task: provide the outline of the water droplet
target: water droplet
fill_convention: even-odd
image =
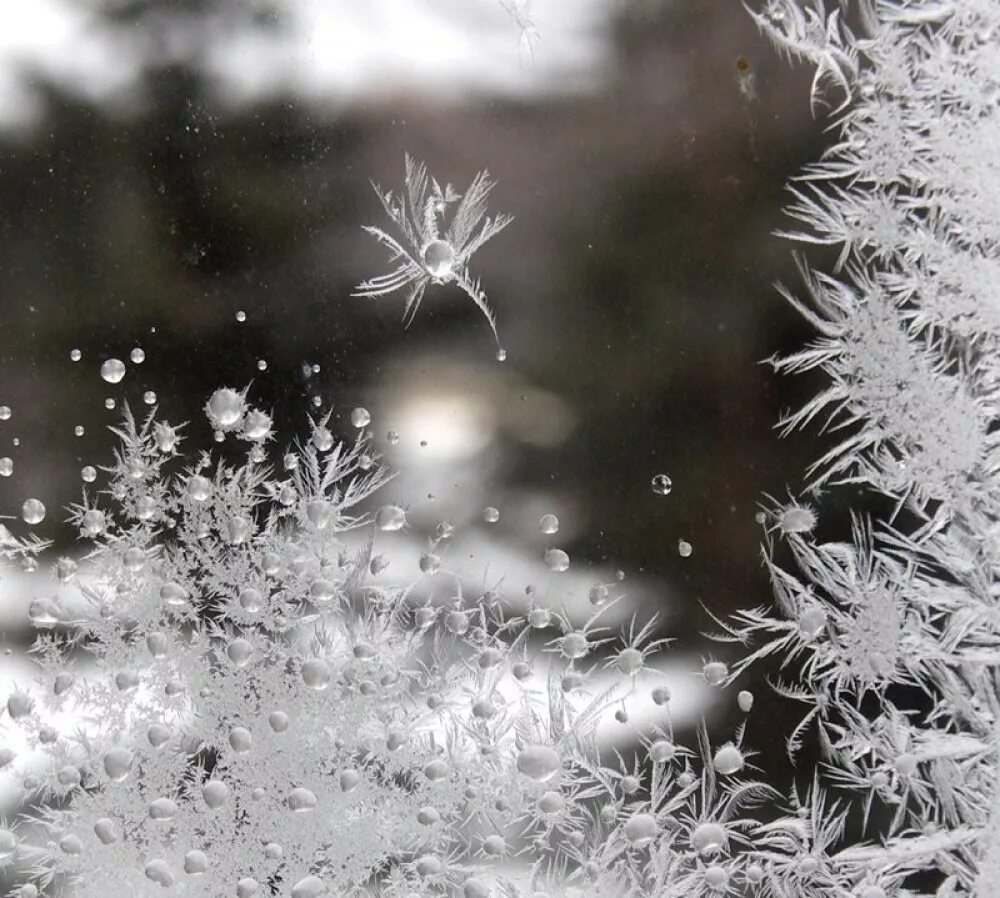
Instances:
[[[111,384],[117,384],[124,378],[126,371],[126,366],[120,359],[112,358],[104,361],[101,366],[100,373],[102,379]]]
[[[252,736],[249,730],[244,727],[235,727],[230,730],[229,741],[231,747],[236,754],[245,754],[249,753],[252,747]]]
[[[115,782],[120,782],[126,779],[132,768],[133,762],[133,755],[128,749],[119,746],[109,750],[104,754],[103,763],[105,772],[110,779]]]
[[[624,829],[625,835],[634,846],[639,847],[651,844],[658,834],[658,828],[655,817],[648,813],[637,813],[632,815],[626,823]]]
[[[422,255],[424,265],[428,273],[435,278],[445,278],[451,275],[455,261],[455,252],[449,243],[443,240],[432,240],[423,248]]]
[[[157,400],[157,395],[154,391],[150,390],[144,392],[143,397],[144,403],[151,406],[156,404]]]
[[[649,748],[649,756],[652,761],[656,763],[666,763],[672,761],[677,753],[677,747],[670,741],[663,738],[652,743]]]
[[[146,864],[144,871],[146,877],[150,880],[157,883],[165,888],[171,887],[176,881],[175,877],[166,861],[162,859],[154,859]]]
[[[0,407],[0,420],[5,421],[10,419],[12,413],[10,407],[4,405]]]
[[[562,636],[559,640],[559,649],[564,657],[571,660],[581,658],[587,655],[590,650],[590,646],[589,641],[585,633],[578,631],[573,631]]]
[[[151,819],[158,820],[170,820],[177,814],[179,809],[175,801],[166,797],[162,797],[156,799],[150,803],[148,810],[148,815]]]
[[[652,489],[654,493],[664,496],[669,495],[672,490],[672,480],[668,475],[660,473],[654,476],[651,482]]]
[[[147,731],[147,740],[153,748],[160,748],[170,740],[171,732],[169,728],[163,724],[152,724]]]
[[[567,571],[570,565],[570,560],[568,555],[565,551],[555,548],[550,548],[545,552],[544,559],[546,565],[550,571],[557,572],[563,572]]]
[[[401,530],[406,524],[406,515],[404,509],[396,505],[385,505],[376,512],[375,522],[378,528],[383,531],[389,532]]]
[[[296,813],[306,813],[314,810],[318,802],[316,795],[309,789],[302,787],[297,787],[292,790],[288,796],[287,802],[289,809]]]
[[[230,790],[227,784],[220,780],[210,780],[202,787],[202,797],[207,807],[213,810],[217,810],[223,806],[229,798]]]
[[[779,529],[785,534],[799,534],[811,531],[816,525],[816,515],[810,507],[793,505],[787,508],[781,513],[778,523]]]
[[[81,468],[81,477],[84,482],[91,483],[95,481],[98,473],[94,467],[89,465]]]
[[[352,791],[357,788],[360,783],[360,776],[356,770],[351,769],[342,771],[339,777],[339,785],[342,792],[347,793]]]
[[[28,609],[28,618],[35,627],[47,627],[52,626],[59,622],[61,614],[61,608],[56,598],[52,597],[39,597],[32,600]]]
[[[822,633],[826,625],[827,617],[825,610],[819,607],[813,607],[805,610],[799,617],[799,629],[800,633],[805,639],[810,640],[814,639]]]
[[[194,502],[203,502],[208,499],[211,489],[212,484],[207,478],[201,475],[192,475],[188,481],[187,490],[188,495]]]
[[[257,898],[261,895],[259,883],[251,877],[243,877],[238,881],[236,891],[237,898]]]
[[[491,506],[487,506],[483,512],[483,518],[485,522],[492,524],[498,522],[500,518],[500,514],[499,510]]]
[[[247,317],[245,311],[240,310],[236,312],[235,317],[236,321],[241,323],[245,322]]]
[[[11,476],[14,468],[13,461],[10,457],[2,457],[0,460],[0,476],[7,477]]]
[[[557,533],[559,529],[559,520],[557,516],[553,514],[544,514],[539,521],[539,528],[541,532],[549,535]]]
[[[371,415],[369,411],[362,407],[357,407],[351,413],[350,419],[353,427],[360,429],[366,427],[371,423]]]
[[[215,391],[210,398],[205,407],[206,416],[213,427],[222,431],[229,431],[237,428],[240,424],[246,411],[246,402],[243,395],[230,388],[222,388]]]
[[[46,513],[46,509],[43,503],[36,498],[29,498],[22,504],[21,513],[23,520],[30,525],[36,525],[40,523],[44,520]]]
[[[202,850],[194,849],[187,852],[184,859],[184,872],[190,875],[202,875],[208,870],[208,859],[206,855]]]
[[[81,425],[76,425],[74,428],[74,435],[78,437],[82,437],[85,433],[85,428]]]
[[[421,556],[419,564],[421,572],[427,575],[432,575],[436,573],[440,570],[441,562],[440,557],[432,553],[426,553]]]
[[[74,348],[70,352],[70,357],[73,362],[77,362],[81,360],[82,354],[79,349]]]
[[[92,509],[84,513],[81,523],[83,531],[90,536],[95,536],[103,532],[106,526],[106,517],[103,511]]]
[[[116,406],[116,401],[112,398],[105,398],[104,404],[106,409],[113,410]]]
[[[449,769],[447,762],[441,759],[435,759],[424,765],[422,772],[429,781],[436,782],[444,780],[448,777]]]
[[[714,822],[705,822],[698,825],[691,834],[691,844],[699,853],[715,853],[724,848],[728,840],[724,827]]]
[[[319,898],[327,894],[326,884],[317,876],[313,875],[309,875],[296,882],[291,891],[291,898]]]
[[[642,651],[633,647],[628,647],[621,650],[615,658],[615,663],[619,671],[626,676],[635,676],[642,670],[644,663]]]
[[[738,705],[744,713],[749,713],[753,707],[754,701],[754,695],[749,691],[743,690],[738,693],[737,699]]]
[[[678,552],[681,557],[688,557],[693,553],[693,548],[691,544],[685,540],[682,539],[678,541]]]
[[[704,879],[707,886],[714,891],[721,891],[727,887],[729,882],[729,874],[723,866],[715,864],[706,868],[704,875]]]
[[[118,832],[112,820],[108,818],[100,818],[95,823],[93,829],[95,834],[101,843],[105,845],[112,844],[118,840]]]
[[[145,352],[139,347],[134,347],[130,353],[130,360],[135,364],[142,364],[145,359]]]
[[[745,763],[744,757],[741,751],[736,746],[731,743],[730,742],[718,749],[714,756],[713,761],[714,766],[717,772],[726,775],[731,775],[737,773],[744,767]]]
[[[704,664],[702,672],[709,685],[716,686],[722,686],[729,674],[727,665],[723,662],[714,661]]]
[[[280,734],[286,732],[290,725],[290,717],[286,712],[278,710],[270,713],[268,719],[269,725],[273,732]]]
[[[534,782],[546,782],[553,778],[561,769],[561,759],[557,751],[549,745],[541,744],[528,746],[517,753],[516,766],[519,773]]]
[[[331,669],[325,660],[318,658],[309,658],[303,664],[301,670],[301,677],[306,686],[317,691],[321,691],[327,688],[331,679]]]
[[[502,347],[497,349],[495,356],[498,362],[502,362],[506,361],[507,357],[507,351]]]

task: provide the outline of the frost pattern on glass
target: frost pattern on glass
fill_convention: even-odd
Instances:
[[[469,272],[468,263],[472,255],[484,244],[511,223],[513,216],[501,214],[493,218],[486,217],[487,199],[494,185],[487,171],[478,173],[463,196],[449,183],[443,189],[434,178],[429,177],[425,166],[407,155],[405,161],[405,186],[399,196],[373,185],[386,213],[396,228],[399,237],[394,237],[379,227],[366,225],[365,230],[391,251],[391,263],[399,263],[392,272],[364,281],[356,288],[355,295],[374,298],[405,289],[406,302],[403,319],[407,327],[411,324],[429,284],[457,286],[470,297],[486,318],[499,345],[495,316],[479,283]],[[449,209],[454,203],[458,204],[445,228]]]

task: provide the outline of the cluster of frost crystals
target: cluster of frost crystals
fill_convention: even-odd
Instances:
[[[739,739],[711,746],[705,733],[694,750],[674,743],[667,690],[647,661],[661,645],[653,621],[614,637],[599,622],[621,597],[618,584],[594,584],[592,616],[582,623],[535,603],[515,617],[495,589],[469,601],[446,561],[454,527],[442,523],[426,554],[413,558],[413,582],[386,586],[379,546],[406,525],[405,510],[375,496],[388,477],[364,430],[350,445],[336,440],[322,419],[271,467],[261,417],[238,391],[222,389],[205,404],[210,426],[239,438],[193,460],[183,458],[179,429],[154,417],[139,422],[126,412],[106,488],[69,509],[86,551],[77,561],[61,558],[50,570],[52,595],[31,604],[39,678],[2,696],[4,742],[28,745],[20,758],[6,748],[0,761],[24,781],[23,816],[0,823],[0,874],[14,884],[9,896],[169,896],[310,898],[359,895],[414,896],[705,895],[744,894],[762,874],[746,848],[757,835],[781,853],[800,830],[756,824],[746,813],[772,793],[749,777]],[[626,724],[623,696],[642,689],[660,709],[659,722],[630,757],[602,763],[595,728],[607,712]],[[5,541],[7,559],[20,560],[40,548],[10,538]]]
[[[825,761],[805,802],[798,878],[763,890],[769,897],[1000,896],[1000,690],[1000,458],[997,423],[1000,375],[1000,3],[992,0],[867,0],[851,5],[769,0],[752,15],[783,50],[818,66],[815,91],[845,89],[835,145],[796,181],[791,212],[801,229],[787,237],[840,252],[830,272],[816,272],[802,263],[807,299],[784,293],[818,332],[814,343],[774,365],[783,372],[822,371],[825,389],[784,422],[790,428],[820,421],[837,439],[812,470],[814,492],[846,485],[879,497],[889,512],[880,524],[856,515],[849,541],[821,541],[815,534],[816,516],[808,504],[773,505],[761,519],[769,524],[765,560],[773,582],[777,608],[746,610],[725,624],[723,638],[744,644],[751,653],[729,671],[734,680],[752,663],[769,657],[783,660],[779,692],[802,703],[805,716],[787,741],[792,754],[807,743],[819,748]],[[763,863],[766,882],[774,873],[769,859]]]

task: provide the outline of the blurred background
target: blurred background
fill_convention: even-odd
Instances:
[[[389,573],[410,578],[435,524],[447,518],[459,528],[446,562],[472,584],[497,581],[514,597],[531,584],[544,604],[585,609],[589,586],[624,574],[625,616],[661,614],[658,634],[677,640],[658,663],[675,678],[675,722],[690,729],[705,712],[727,734],[743,719],[732,694],[714,695],[695,674],[704,660],[727,655],[698,634],[713,627],[702,606],[719,615],[770,601],[754,516],[763,493],[788,497],[821,449],[815,433],[778,438],[778,415],[816,390],[809,378],[778,379],[761,360],[798,347],[812,335],[773,290],[774,281],[796,284],[790,244],[775,237],[788,178],[823,151],[827,121],[809,115],[809,71],[790,68],[759,35],[739,3],[667,0],[420,0],[33,0],[5,11],[0,49],[0,403],[13,411],[0,425],[0,455],[13,459],[12,475],[0,479],[0,508],[13,532],[27,533],[19,508],[28,496],[44,501],[49,515],[30,531],[54,540],[53,556],[75,551],[63,508],[80,497],[80,467],[109,463],[123,402],[140,411],[149,390],[170,423],[186,422],[186,453],[214,445],[201,408],[215,387],[249,387],[249,400],[274,414],[279,449],[304,432],[316,396],[341,435],[351,436],[350,410],[367,407],[378,447],[400,475],[383,494],[409,509]],[[401,296],[367,300],[350,296],[359,281],[389,271],[385,252],[361,228],[387,224],[369,180],[399,190],[407,151],[460,191],[485,167],[497,180],[489,213],[510,212],[517,220],[471,261],[496,311],[507,360],[499,363],[487,322],[455,287],[431,287],[411,328],[403,329]],[[27,603],[53,584],[14,570],[0,584],[1,681],[26,676]],[[759,690],[746,738],[772,782],[784,776],[783,737],[797,716]],[[541,560],[553,544],[570,553],[570,571],[552,575]],[[129,372],[116,386],[98,376],[106,358],[125,359]],[[650,488],[654,475],[669,474],[674,488],[664,497]],[[540,533],[539,517],[558,515],[558,534]]]

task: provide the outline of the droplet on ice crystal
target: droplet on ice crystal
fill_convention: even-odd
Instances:
[[[224,431],[236,428],[240,423],[246,411],[246,403],[244,397],[239,393],[229,388],[222,388],[215,391],[210,398],[205,408],[206,414],[213,427]]]
[[[653,492],[659,495],[666,496],[672,491],[672,480],[667,474],[657,474],[652,479],[651,484]]]
[[[738,772],[743,768],[745,763],[743,754],[733,743],[728,743],[717,750],[713,759],[713,763],[716,771],[724,775],[731,775]]]
[[[122,361],[116,358],[112,358],[104,361],[101,366],[100,373],[102,379],[111,384],[117,384],[124,378],[126,371],[126,366]]]
[[[709,685],[716,686],[721,686],[725,681],[728,676],[728,666],[723,662],[714,661],[706,663],[703,667],[703,674]]]
[[[535,744],[522,749],[517,755],[516,764],[518,772],[527,778],[536,782],[546,782],[558,773],[561,767],[561,760],[557,751],[550,746],[542,744]]]
[[[406,514],[403,508],[396,505],[385,505],[376,512],[375,522],[378,528],[383,531],[390,532],[401,530],[406,524]]]
[[[43,503],[36,498],[28,498],[22,505],[21,513],[24,521],[30,525],[36,525],[40,523],[44,520],[46,513],[46,509]]]
[[[432,277],[442,278],[451,274],[455,260],[455,253],[450,244],[442,240],[433,240],[424,247],[422,255],[425,268]]]

